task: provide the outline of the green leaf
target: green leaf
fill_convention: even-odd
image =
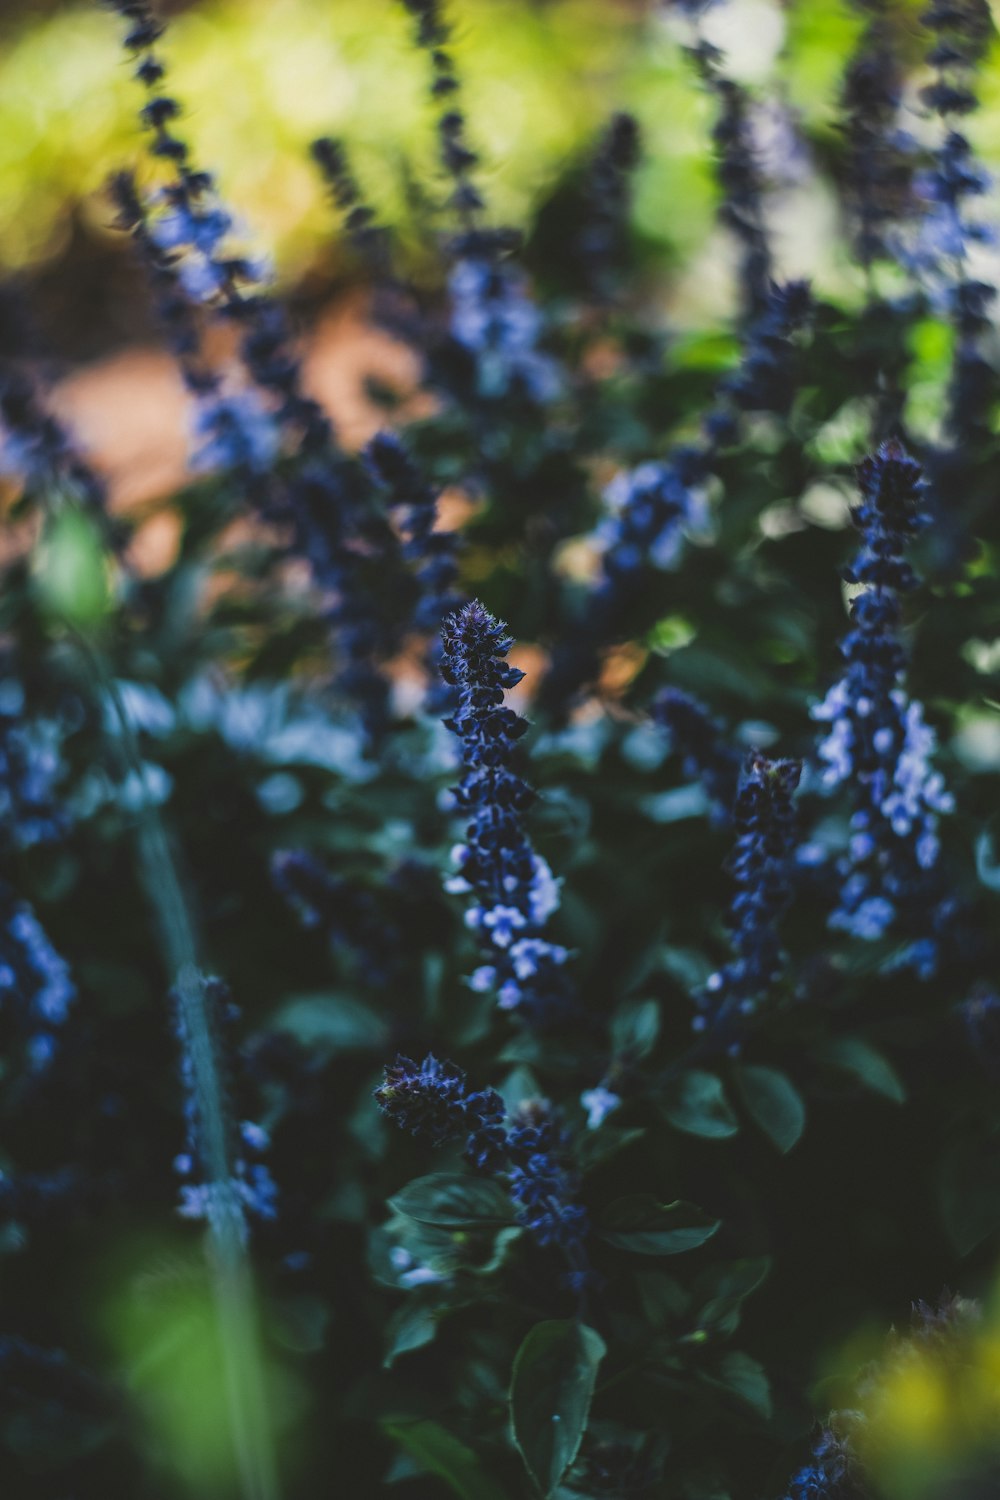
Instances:
[[[710,809],[711,805],[706,793],[700,784],[693,784],[643,796],[638,801],[639,810],[652,822],[659,824],[668,824],[690,819],[703,817]]]
[[[772,1416],[773,1406],[769,1379],[762,1365],[748,1354],[738,1351],[729,1351],[722,1358],[716,1372],[703,1377],[711,1384],[735,1394],[765,1420]]]
[[[423,1225],[446,1229],[463,1229],[491,1227],[509,1224],[513,1221],[513,1209],[508,1195],[496,1182],[468,1175],[438,1173],[414,1180],[388,1201],[390,1207],[400,1214]]]
[[[66,507],[49,521],[34,560],[36,584],[44,606],[53,614],[83,630],[96,624],[111,607],[107,559],[96,524],[78,509]]]
[[[598,1367],[606,1351],[603,1341],[594,1330],[573,1320],[544,1322],[535,1326],[523,1341],[514,1362],[510,1392],[511,1423],[514,1440],[529,1472],[546,1500],[551,1496],[575,1458],[586,1428]]]
[[[625,1003],[617,1010],[611,1024],[611,1034],[613,1049],[616,1055],[626,1054],[632,1059],[641,1059],[650,1053],[655,1045],[660,1030],[660,1010],[656,999]]]
[[[522,1064],[515,1067],[499,1087],[498,1091],[501,1095],[508,1115],[512,1116],[523,1103],[531,1099],[538,1099],[543,1091],[535,1075],[530,1068]]]
[[[425,1420],[410,1423],[392,1419],[383,1424],[385,1432],[419,1463],[425,1471],[442,1479],[461,1500],[507,1500],[506,1492],[483,1466],[473,1451],[436,1422]]]
[[[578,1163],[585,1173],[604,1163],[629,1146],[644,1138],[647,1132],[645,1127],[620,1127],[606,1123],[596,1130],[588,1130],[582,1137],[577,1148]]]
[[[938,1173],[939,1200],[946,1229],[958,1253],[963,1256],[1000,1229],[1000,1141],[995,1137],[966,1136],[952,1143],[941,1157]]]
[[[659,1331],[671,1326],[688,1312],[690,1305],[690,1296],[676,1279],[659,1271],[644,1270],[634,1274],[634,1280],[643,1316],[652,1329]]]
[[[801,1095],[784,1073],[770,1067],[754,1065],[740,1065],[735,1071],[737,1086],[746,1108],[756,1122],[782,1152],[789,1152],[800,1138],[805,1124],[805,1108]]]
[[[436,1305],[418,1297],[411,1296],[400,1306],[389,1320],[386,1332],[386,1351],[383,1361],[383,1368],[390,1369],[399,1356],[426,1346],[432,1341],[436,1334],[439,1320]]]
[[[386,1045],[388,1035],[385,1021],[366,1005],[350,995],[324,992],[295,996],[282,1007],[271,1024],[289,1033],[312,1053],[330,1053],[352,1050],[378,1050]]]
[[[867,1042],[857,1037],[843,1037],[828,1043],[820,1054],[823,1060],[854,1077],[868,1089],[897,1103],[903,1103],[907,1097],[905,1087],[895,1071],[885,1058]]]
[[[722,1083],[716,1075],[699,1070],[689,1070],[669,1082],[664,1090],[661,1103],[668,1120],[679,1129],[688,1133],[711,1139],[727,1138],[737,1133],[739,1122],[725,1095]]]
[[[721,1337],[727,1337],[738,1328],[743,1301],[760,1286],[770,1270],[770,1257],[760,1257],[741,1260],[713,1268],[699,1277],[694,1289],[695,1300],[703,1299],[697,1319],[699,1329]]]
[[[724,1356],[720,1367],[725,1383],[765,1420],[769,1420],[773,1413],[773,1405],[769,1377],[760,1362],[751,1356],[740,1351],[730,1351]]]
[[[614,1200],[604,1212],[597,1230],[603,1239],[618,1248],[645,1255],[673,1255],[697,1248],[718,1231],[720,1223],[695,1205],[679,1200],[666,1204],[659,1203],[652,1194],[633,1194]]]
[[[1000,892],[1000,863],[996,856],[993,833],[986,828],[977,839],[975,847],[976,870],[980,882],[993,892]]]
[[[307,1295],[282,1298],[272,1307],[269,1322],[269,1334],[281,1345],[298,1353],[316,1353],[324,1347],[331,1315],[330,1305],[319,1298]]]

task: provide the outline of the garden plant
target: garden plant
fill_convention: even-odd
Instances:
[[[976,132],[981,89],[998,67],[988,0],[844,0],[845,57],[825,129],[808,129],[788,100],[781,61],[749,83],[724,41],[736,0],[673,0],[642,15],[688,71],[715,215],[710,267],[725,312],[700,330],[632,221],[644,137],[624,97],[521,234],[495,210],[463,83],[460,28],[446,0],[401,0],[436,169],[410,173],[406,232],[375,206],[350,149],[334,135],[300,143],[371,321],[418,372],[407,390],[370,382],[379,430],[360,447],[347,440],[304,376],[298,328],[222,175],[194,149],[168,25],[144,0],[112,0],[101,22],[134,77],[135,137],[126,160],[108,161],[104,209],[188,393],[190,479],[175,493],[112,508],[84,437],[58,415],[25,295],[8,285],[0,379],[3,526],[0,663],[0,1494],[59,1500],[399,1495],[400,1500],[984,1500],[1000,1492],[1000,719],[1000,365],[991,187]],[[817,276],[789,248],[789,204],[804,179],[826,195],[833,238]],[[158,572],[138,566],[135,536],[154,515],[172,517],[178,544]]]

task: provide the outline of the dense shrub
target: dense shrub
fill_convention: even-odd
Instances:
[[[671,27],[710,101],[719,216],[736,290],[730,337],[672,337],[629,231],[630,184],[643,147],[631,115],[615,114],[525,242],[494,220],[467,126],[448,16],[435,0],[404,0],[426,68],[441,171],[419,191],[437,282],[415,285],[340,141],[315,141],[311,157],[370,292],[371,317],[420,356],[424,402],[384,401],[384,431],[353,453],[303,382],[293,327],[185,132],[158,20],[143,0],[115,0],[147,146],[141,172],[115,171],[108,190],[191,398],[193,482],[161,503],[182,525],[176,560],[142,577],[130,549],[137,516],[113,514],[79,441],[58,422],[34,361],[11,356],[0,369],[0,457],[7,484],[1,695],[0,1441],[5,1496],[359,1494],[720,1499],[992,1495],[1000,1465],[992,1263],[1000,1223],[997,788],[997,359],[986,178],[965,131],[994,35],[986,0],[933,0],[920,16],[889,0],[859,0],[837,135],[803,141],[780,95],[733,81],[705,0],[674,0],[648,24]],[[786,275],[773,221],[791,157],[838,200],[843,260],[832,290]],[[231,358],[215,360],[214,324],[230,329]]]

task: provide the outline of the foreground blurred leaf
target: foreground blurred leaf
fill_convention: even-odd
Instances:
[[[442,1479],[454,1493],[464,1500],[507,1500],[506,1492],[484,1468],[473,1451],[436,1422],[426,1420],[417,1422],[388,1421],[383,1424],[386,1434],[402,1446],[420,1465],[425,1471]]]
[[[527,1468],[544,1497],[551,1496],[575,1458],[586,1428],[598,1367],[606,1351],[604,1342],[594,1330],[574,1320],[541,1322],[528,1333],[515,1359],[510,1390],[510,1407],[513,1436]]]

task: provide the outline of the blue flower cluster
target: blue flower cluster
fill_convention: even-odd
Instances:
[[[480,1170],[493,1171],[503,1164],[506,1142],[505,1109],[502,1097],[494,1090],[468,1091],[465,1072],[452,1063],[429,1055],[419,1064],[401,1054],[385,1070],[385,1081],[375,1092],[376,1102],[389,1119],[400,1128],[435,1147],[465,1137],[467,1158]]]
[[[354,954],[368,982],[385,983],[398,957],[399,934],[370,890],[359,884],[333,874],[317,857],[305,850],[277,851],[271,859],[271,875],[276,888],[292,908],[305,928],[323,932],[332,948],[343,948]]]
[[[578,1189],[577,1179],[569,1160],[568,1143],[547,1101],[526,1101],[521,1107],[507,1138],[507,1151],[511,1166],[509,1185],[512,1196],[519,1205],[519,1220],[542,1246],[555,1245],[567,1253],[575,1270],[587,1273],[583,1245],[589,1226],[586,1211],[573,1200]],[[576,1288],[581,1291],[587,1283],[584,1279]]]
[[[109,542],[116,544],[120,541],[120,528],[109,521],[106,510],[106,493],[102,482],[78,452],[70,436],[55,417],[46,409],[32,380],[21,371],[5,363],[0,368],[0,473],[20,478],[33,500],[46,496],[67,495],[87,509],[99,523]]]
[[[465,774],[454,792],[456,808],[470,815],[465,842],[453,850],[457,871],[445,887],[453,894],[473,894],[476,900],[466,913],[466,925],[477,935],[489,959],[474,972],[470,982],[477,991],[495,991],[502,1009],[515,1010],[531,1024],[548,1026],[572,1013],[572,991],[563,970],[569,950],[548,941],[541,933],[559,903],[559,887],[546,861],[535,853],[523,827],[523,816],[534,800],[534,793],[514,769],[516,747],[528,724],[502,702],[505,691],[517,685],[524,675],[505,660],[512,641],[503,626],[475,600],[445,620],[442,636],[442,676],[459,694],[459,707],[446,722],[461,742]]]
[[[49,842],[61,836],[68,825],[69,815],[57,791],[63,768],[53,726],[27,722],[24,713],[24,692],[16,677],[10,676],[0,679],[0,847],[22,849]]]
[[[918,582],[905,556],[907,544],[922,524],[922,480],[920,467],[897,441],[884,444],[858,471],[863,502],[851,512],[863,545],[844,578],[861,589],[851,604],[851,628],[840,648],[848,668],[812,712],[814,718],[830,726],[818,752],[825,766],[821,780],[828,789],[850,785],[854,803],[849,847],[841,868],[843,878],[839,903],[829,920],[832,926],[869,941],[882,937],[913,904],[927,916],[919,900],[939,853],[938,816],[953,809],[942,775],[932,768],[935,733],[925,722],[921,703],[908,698],[902,682],[907,655],[900,640],[901,596]],[[934,961],[925,944],[920,950],[918,967],[933,970]]]
[[[374,211],[364,200],[349,163],[346,151],[342,143],[329,137],[320,137],[311,144],[311,154],[330,193],[334,203],[344,216],[344,225],[348,238],[368,269],[377,274],[385,272],[387,265],[387,249],[385,232],[377,226]]]
[[[773,277],[773,261],[765,211],[766,179],[755,138],[751,101],[745,89],[724,74],[722,52],[702,37],[691,50],[702,77],[720,107],[712,135],[716,148],[716,173],[721,193],[719,217],[736,238],[742,249],[740,277],[746,315],[750,318],[760,313],[767,304]]]
[[[247,1213],[265,1222],[277,1217],[278,1192],[266,1163],[261,1159],[269,1144],[268,1133],[250,1120],[239,1123],[237,1139],[225,1142],[232,1176],[226,1181],[219,1181],[208,1168],[208,1150],[195,1082],[192,1042],[184,1022],[183,1008],[174,995],[173,1020],[178,1041],[186,1137],[184,1150],[174,1158],[174,1168],[183,1181],[178,1211],[182,1217],[213,1222],[225,1217],[245,1235]],[[213,1026],[213,1044],[221,1054],[224,1034],[239,1014],[226,985],[216,978],[201,979]]]
[[[785,1500],[868,1500],[870,1489],[848,1443],[829,1429],[823,1429],[813,1449],[813,1462],[799,1470],[791,1480]]]
[[[665,570],[677,567],[687,531],[703,529],[708,518],[704,485],[707,475],[702,455],[695,449],[680,450],[665,462],[647,462],[617,475],[606,489],[604,497],[609,513],[596,529],[595,539],[602,548],[604,572],[608,579],[625,581],[650,566]]]
[[[629,113],[619,112],[611,118],[601,138],[590,164],[584,189],[585,219],[574,245],[575,254],[584,272],[587,284],[597,299],[605,299],[612,294],[624,248],[633,174],[639,159],[640,136],[637,121]]]
[[[460,83],[449,48],[451,40],[451,28],[445,17],[439,0],[403,0],[403,4],[416,21],[415,36],[416,45],[427,53],[432,68],[431,97],[438,109],[437,129],[441,164],[452,185],[449,205],[467,232],[471,230],[478,213],[485,205],[472,177],[480,159],[467,138],[465,117],[456,104]]]
[[[369,736],[377,739],[387,724],[389,687],[380,665],[396,646],[396,632],[378,591],[367,585],[373,565],[385,576],[401,569],[396,536],[373,502],[371,487],[363,471],[340,453],[331,424],[319,404],[304,392],[300,364],[282,308],[263,290],[264,272],[232,246],[233,219],[219,199],[213,175],[191,165],[189,147],[175,131],[180,105],[160,90],[166,69],[154,49],[162,29],[144,0],[109,0],[130,23],[124,45],[139,57],[136,74],[150,96],[142,116],[152,135],[151,153],[169,163],[171,176],[150,213],[124,173],[113,184],[123,224],[133,234],[151,274],[161,312],[185,380],[195,400],[196,461],[205,467],[219,465],[233,471],[262,515],[290,533],[292,549],[307,560],[321,594],[340,660],[337,687],[358,706]],[[243,383],[231,390],[202,356],[198,311],[201,307],[239,328]],[[283,449],[294,457],[286,476],[275,474],[274,461]]]
[[[741,757],[722,726],[699,700],[677,688],[665,688],[653,701],[650,710],[652,720],[666,732],[672,752],[681,758],[683,775],[690,781],[701,784],[710,800],[712,817],[716,822],[729,821],[739,780]]]
[[[58,1042],[58,1033],[76,996],[76,989],[67,964],[55,950],[30,906],[5,886],[0,886],[0,1019],[4,1032],[11,1032],[22,1045],[29,1070],[42,1070],[54,1055]]]
[[[730,869],[737,888],[730,911],[732,961],[711,976],[697,1002],[698,1010],[693,1023],[695,1030],[718,1029],[752,1013],[781,970],[780,922],[792,894],[790,880],[796,832],[793,798],[802,771],[798,761],[772,760],[755,751],[749,756],[738,792],[733,813],[736,838]]]
[[[450,334],[468,354],[474,363],[476,395],[491,402],[517,396],[542,405],[555,399],[562,387],[556,363],[538,349],[543,327],[541,312],[529,294],[527,280],[517,268],[486,249],[458,258],[448,279],[451,304]]]
[[[388,504],[404,538],[403,555],[414,571],[414,585],[410,624],[414,631],[432,635],[428,666],[437,673],[440,648],[438,638],[444,618],[462,603],[455,590],[459,537],[453,530],[437,529],[438,496],[401,440],[391,432],[382,432],[372,439],[366,450],[366,458],[372,474],[385,493]]]
[[[19,898],[7,882],[0,882],[0,1029],[22,1050],[29,1072],[44,1070],[56,1051],[58,1035],[77,993],[67,963],[55,950],[30,905]],[[0,679],[0,854],[5,855],[59,839],[68,827],[68,815],[59,800],[57,788],[62,769],[58,750],[41,725],[32,725],[24,717],[24,689],[14,676]]]
[[[927,465],[935,523],[931,563],[952,574],[969,551],[968,531],[974,529],[973,507],[987,511],[992,499],[987,495],[976,496],[975,465],[993,441],[997,385],[992,355],[994,286],[978,274],[976,250],[995,244],[995,226],[976,216],[975,205],[991,189],[992,179],[977,157],[961,122],[978,107],[974,75],[995,33],[987,0],[941,0],[928,6],[922,18],[934,39],[927,58],[936,78],[922,93],[923,101],[939,120],[941,137],[927,166],[915,179],[923,210],[916,239],[915,264],[929,286],[932,298],[955,330],[949,396],[943,427],[944,442],[928,455]]]
[[[421,1064],[400,1055],[385,1071],[385,1080],[373,1095],[385,1115],[400,1128],[435,1146],[465,1138],[465,1156],[479,1170],[505,1177],[520,1222],[542,1247],[556,1246],[566,1254],[570,1264],[569,1283],[580,1292],[592,1279],[583,1245],[589,1227],[586,1212],[574,1199],[579,1185],[570,1162],[568,1143],[547,1101],[526,1101],[508,1126],[503,1098],[494,1090],[468,1091],[465,1072],[451,1063],[428,1055]]]
[[[847,155],[844,174],[846,202],[853,221],[855,247],[860,265],[868,275],[876,259],[893,258],[899,253],[898,228],[911,217],[914,209],[913,182],[917,146],[912,136],[901,128],[899,117],[905,79],[898,48],[894,43],[892,22],[881,6],[859,5],[867,14],[867,23],[847,69],[841,94],[844,133]]]
[[[926,271],[943,273],[946,282],[965,280],[964,262],[971,247],[993,238],[991,230],[968,214],[969,205],[987,191],[991,180],[976,157],[968,137],[955,123],[979,107],[972,84],[975,68],[989,44],[994,30],[987,0],[935,0],[921,18],[935,39],[927,58],[936,75],[934,81],[922,90],[922,101],[942,121],[943,139],[933,153],[930,168],[916,175],[915,187],[924,204],[917,249],[917,264]]]
[[[738,439],[742,415],[752,412],[787,413],[795,393],[795,334],[808,322],[813,305],[808,283],[795,280],[771,286],[762,310],[751,321],[744,334],[739,366],[722,380],[703,419],[701,442],[677,445],[664,459],[647,462],[616,476],[604,494],[611,513],[600,522],[593,536],[601,554],[600,576],[585,615],[569,639],[558,643],[543,691],[552,709],[564,709],[581,686],[596,675],[601,648],[623,631],[636,586],[650,568],[671,569],[678,564],[687,533],[703,528],[708,521],[707,493],[723,450]]]

